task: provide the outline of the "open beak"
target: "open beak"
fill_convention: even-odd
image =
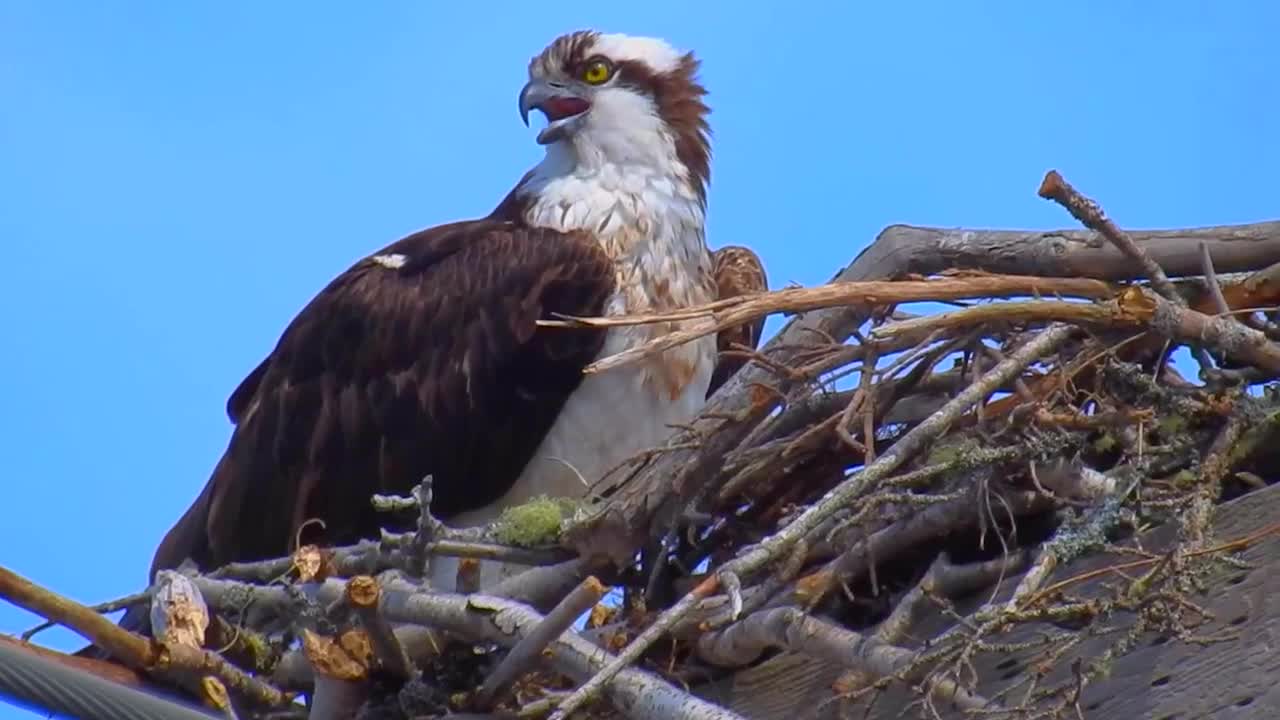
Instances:
[[[519,108],[522,119],[527,127],[529,123],[529,113],[533,110],[540,110],[548,120],[548,125],[537,135],[537,143],[544,145],[563,139],[567,134],[572,124],[590,109],[590,103],[564,86],[542,80],[531,80],[523,88],[519,97]]]

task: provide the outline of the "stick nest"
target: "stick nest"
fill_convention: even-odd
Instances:
[[[430,515],[430,479],[410,498],[375,498],[381,508],[419,511],[419,530],[344,548],[301,547],[291,558],[200,573],[170,573],[135,601],[192,596],[209,609],[207,626],[130,646],[137,636],[89,621],[93,609],[50,611],[53,594],[37,588],[23,596],[6,580],[4,595],[84,633],[139,673],[139,684],[165,685],[240,717],[353,717],[516,716],[743,717],[723,700],[735,674],[790,655],[837,671],[824,694],[790,710],[795,717],[851,710],[910,716],[1078,717],[1085,686],[1105,682],[1111,664],[1153,631],[1178,642],[1212,643],[1200,630],[1209,617],[1197,598],[1216,571],[1238,566],[1240,552],[1272,535],[1273,527],[1246,537],[1215,537],[1215,507],[1280,481],[1280,327],[1280,232],[1268,225],[1259,243],[1232,229],[1126,234],[1054,172],[1039,189],[1089,229],[1079,234],[923,231],[884,236],[830,284],[754,295],[683,313],[711,318],[707,333],[778,312],[797,316],[765,349],[736,348],[750,362],[713,399],[695,424],[607,477],[584,505],[543,500],[492,528],[453,531]],[[424,566],[440,555],[458,556],[463,590],[482,559],[519,560],[534,568],[482,594],[437,594],[424,587]],[[681,336],[599,363],[592,372],[644,359],[691,336]],[[671,319],[657,316],[619,319],[556,318],[546,325],[613,324]],[[1158,551],[1134,539],[1156,526],[1173,529]],[[920,302],[944,303],[925,315],[907,311]]]

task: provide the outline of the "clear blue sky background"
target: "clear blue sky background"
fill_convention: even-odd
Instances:
[[[0,247],[6,272],[0,290],[4,351],[0,355],[0,563],[85,603],[140,590],[156,542],[199,491],[229,436],[224,400],[316,290],[361,255],[419,227],[485,213],[541,154],[515,112],[527,60],[557,34],[583,26],[661,36],[700,53],[714,108],[715,154],[709,218],[711,244],[746,243],[762,254],[774,284],[823,282],[889,223],[1052,228],[1074,225],[1066,213],[1034,195],[1044,171],[1055,167],[1129,228],[1221,224],[1280,218],[1275,172],[1280,165],[1280,6],[1267,2],[808,2],[452,3],[154,2],[108,3],[0,0]],[[0,632],[20,632],[33,618],[0,603]],[[69,633],[53,632],[41,639],[67,650],[82,643]],[[0,718],[28,715],[0,705]]]

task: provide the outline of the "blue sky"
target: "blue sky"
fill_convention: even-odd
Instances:
[[[224,400],[313,293],[352,261],[411,230],[488,211],[542,152],[515,112],[527,60],[557,34],[582,27],[661,36],[702,56],[715,136],[709,231],[712,245],[747,243],[763,256],[774,284],[824,282],[889,223],[1050,228],[1074,225],[1064,211],[1034,195],[1044,171],[1055,167],[1128,228],[1255,222],[1280,216],[1276,195],[1280,7],[1268,2],[887,3],[464,3],[166,2],[100,3],[3,0],[0,4],[0,243],[8,273],[0,288],[6,350],[0,354],[0,563],[87,603],[141,589],[154,545],[200,490],[229,436]],[[31,625],[30,616],[0,603],[0,633]],[[82,643],[67,632],[50,632],[40,639],[67,650]],[[0,718],[28,716],[0,704]]]

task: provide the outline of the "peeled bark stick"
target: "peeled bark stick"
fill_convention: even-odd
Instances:
[[[381,593],[377,580],[369,576],[357,576],[347,582],[345,595],[348,603],[354,610],[367,634],[374,654],[382,668],[404,681],[414,676],[414,666],[387,621],[380,613],[379,608]]]
[[[378,541],[366,540],[350,546],[323,549],[324,559],[333,576],[346,577],[362,574],[373,574],[403,565],[401,554],[396,547],[384,547]],[[207,574],[209,578],[265,583],[270,583],[297,570],[295,555],[257,561],[226,564]]]
[[[216,675],[227,685],[255,703],[273,707],[285,704],[290,698],[277,689],[242,672],[213,653],[178,643],[154,642],[121,628],[91,609],[37,585],[5,568],[0,566],[0,596],[16,605],[75,631],[128,666],[149,672],[167,672],[171,670],[185,670]]]
[[[491,560],[531,566],[537,566],[554,564],[573,558],[572,554],[563,549],[554,547],[540,548],[528,548],[476,541],[437,538],[430,541],[422,548],[428,555],[480,560]],[[385,548],[411,549],[417,533],[406,533],[398,534],[384,533],[380,543]]]
[[[1226,316],[1208,315],[1148,292],[1132,285],[1110,301],[1098,303],[1075,303],[1052,301],[1009,302],[984,305],[883,325],[870,331],[873,338],[893,337],[900,334],[942,329],[964,328],[994,321],[1024,322],[1054,320],[1115,328],[1148,327],[1166,337],[1196,347],[1206,347],[1274,373],[1280,373],[1280,347],[1270,341],[1263,333]]]
[[[622,669],[635,661],[663,634],[694,607],[699,599],[707,596],[723,583],[727,586],[738,577],[752,573],[784,554],[828,518],[873,487],[922,449],[967,410],[1041,357],[1061,345],[1075,331],[1072,326],[1053,325],[1022,346],[961,392],[935,414],[908,432],[874,462],[836,487],[785,527],[737,558],[727,563],[659,617],[657,621],[638,636],[610,663],[568,697],[552,716],[551,720],[561,720],[590,700]]]
[[[565,316],[560,319],[537,321],[538,326],[557,327],[612,327],[659,323],[708,317],[733,311],[751,319],[778,312],[794,313],[853,303],[891,304],[926,301],[976,299],[995,297],[1038,296],[1061,296],[1095,299],[1110,297],[1119,289],[1104,281],[1086,278],[1049,278],[1037,276],[992,274],[973,271],[968,274],[923,280],[876,280],[829,283],[812,287],[796,287],[737,296],[681,310],[660,313],[596,317]]]
[[[0,596],[15,605],[65,627],[70,628],[127,665],[139,669],[150,669],[156,660],[155,649],[148,640],[123,629],[98,613],[61,595],[45,589],[0,565]]]
[[[1079,303],[1055,301],[1017,301],[972,306],[967,308],[883,325],[871,330],[871,336],[876,339],[892,337],[907,333],[943,329],[951,330],[995,322],[1017,323],[1058,321],[1118,328],[1140,325],[1139,319],[1125,314],[1117,303]]]
[[[576,620],[600,601],[608,589],[593,576],[589,576],[554,608],[544,619],[518,642],[478,689],[474,700],[481,709],[489,709],[498,695],[512,682],[537,664],[543,651],[573,625]]]
[[[486,590],[486,594],[509,599],[526,604],[540,611],[548,611],[572,590],[582,580],[588,575],[590,566],[586,561],[576,558],[555,565],[530,568],[499,582],[492,587]]]
[[[584,373],[599,373],[635,362],[706,335],[778,312],[795,313],[851,304],[887,305],[912,302],[1046,295],[1100,299],[1114,296],[1119,289],[1106,282],[1091,279],[975,274],[969,276],[916,280],[852,282],[837,282],[811,288],[792,288],[722,300],[702,307],[670,313],[606,318],[573,318],[563,321],[539,321],[544,325],[558,324],[597,327],[652,323],[711,316],[715,321],[696,328],[670,333],[640,346],[597,361],[584,368]]]

